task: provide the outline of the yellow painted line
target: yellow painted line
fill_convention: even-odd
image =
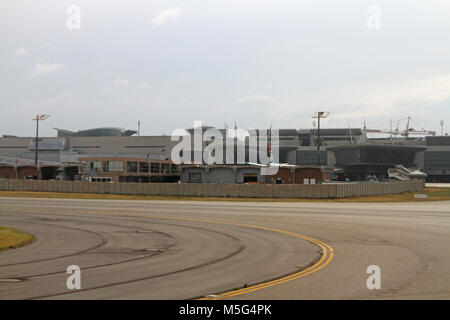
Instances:
[[[268,227],[254,225],[242,224],[218,221],[197,219],[183,218],[166,217],[142,215],[129,215],[127,214],[123,215],[107,213],[94,212],[90,212],[87,214],[94,214],[98,215],[145,218],[180,221],[206,223],[235,226],[244,227],[263,230],[281,233],[302,239],[312,243],[320,247],[322,255],[320,259],[313,265],[303,270],[293,274],[270,281],[262,283],[245,288],[222,293],[217,297],[206,297],[198,300],[215,300],[234,296],[259,290],[291,281],[313,273],[322,269],[330,263],[334,256],[334,251],[332,247],[324,242],[307,236],[292,232]]]
[[[272,281],[253,286],[243,289],[223,293],[219,297],[211,298],[204,298],[200,300],[214,300],[231,297],[242,294],[247,293],[277,285],[297,279],[318,271],[323,268],[330,263],[333,257],[332,251],[329,255],[327,260],[323,264],[319,264],[324,261],[320,261],[316,264],[302,271],[289,276],[285,277]],[[325,257],[323,255],[322,259]]]
[[[321,248],[322,254],[320,260],[313,265],[301,271],[278,279],[271,281],[248,287],[243,289],[235,290],[227,292],[221,294],[217,297],[211,298],[204,298],[200,300],[214,300],[231,297],[242,294],[247,293],[277,285],[300,278],[320,270],[330,263],[333,258],[334,254],[332,247],[325,243],[319,240],[304,236],[299,234],[277,229],[256,226],[246,225],[244,226],[255,228],[273,231],[291,235],[311,242],[317,245]]]

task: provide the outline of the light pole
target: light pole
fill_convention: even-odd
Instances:
[[[441,127],[441,134],[443,137],[444,133],[444,122],[445,124],[444,120],[442,120],[440,121]]]
[[[318,131],[317,132],[317,166],[320,166],[320,119],[323,118],[327,118],[329,114],[329,112],[325,112],[321,111],[323,112],[315,112],[313,116],[313,118],[317,118],[318,119],[317,124]]]
[[[38,138],[39,122],[40,120],[44,120],[48,118],[50,116],[48,115],[38,115],[35,117],[37,118],[31,119],[36,121],[36,130],[35,147],[35,163],[37,169],[38,161]]]

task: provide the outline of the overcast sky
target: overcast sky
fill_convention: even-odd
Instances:
[[[388,128],[390,119],[395,121],[411,115],[416,122],[411,126],[440,131],[440,119],[447,122],[446,132],[450,132],[450,0],[345,0],[277,1],[257,0],[188,0],[178,1],[160,0],[30,1],[15,0],[0,2],[0,133],[31,137],[34,133],[34,123],[31,119],[37,114],[51,114],[50,118],[41,123],[41,135],[55,136],[54,127],[76,130],[106,126],[136,129],[140,119],[142,135],[169,134],[176,128],[192,127],[195,120],[200,120],[209,125],[223,127],[225,122],[245,128],[267,128],[271,122],[278,128],[311,128],[313,111],[330,111],[330,117],[323,125],[328,127],[362,127],[365,118],[368,127],[379,129]],[[70,4],[80,8],[80,29],[76,28],[76,11],[68,11]]]

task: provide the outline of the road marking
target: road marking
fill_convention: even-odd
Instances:
[[[276,279],[271,281],[265,282],[242,289],[234,290],[211,296],[199,299],[200,300],[216,300],[230,297],[259,290],[301,278],[320,270],[329,264],[333,258],[334,255],[334,251],[332,247],[324,242],[313,238],[296,233],[284,230],[261,226],[218,221],[198,219],[184,218],[164,217],[144,215],[116,214],[98,212],[88,212],[87,215],[97,215],[123,217],[149,218],[154,219],[193,222],[208,223],[215,224],[237,226],[263,230],[281,233],[302,239],[312,243],[320,247],[322,255],[318,262],[315,263],[311,266],[303,270],[293,274]]]
[[[259,226],[236,224],[229,224],[259,229],[282,233],[289,235],[311,242],[315,244],[321,248],[322,254],[320,260],[311,266],[299,272],[274,280],[245,288],[222,293],[217,297],[212,298],[208,297],[199,300],[214,300],[231,297],[242,294],[247,293],[277,285],[297,279],[313,273],[320,270],[330,263],[334,255],[334,251],[331,246],[319,240],[305,236],[300,234],[282,230],[278,229],[271,228]]]
[[[164,217],[146,216],[142,215],[142,216],[127,215],[125,216],[140,217],[168,220],[194,222],[209,223],[216,224],[237,226],[263,230],[281,233],[293,236],[313,243],[321,248],[322,255],[318,262],[303,270],[293,274],[274,280],[262,283],[245,288],[226,292],[212,296],[199,299],[200,300],[216,300],[230,297],[259,290],[284,283],[301,278],[320,270],[329,264],[333,258],[334,254],[334,251],[332,247],[324,242],[307,236],[292,232],[268,227],[253,225],[207,220],[183,218]]]

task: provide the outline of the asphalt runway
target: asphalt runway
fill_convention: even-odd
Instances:
[[[37,241],[21,248],[0,252],[0,299],[189,299],[196,298],[247,299],[450,299],[450,202],[383,203],[277,202],[145,201],[6,198],[0,198],[0,225],[13,227],[35,234]],[[81,269],[81,290],[69,290],[66,286],[68,265],[78,265]],[[378,265],[381,270],[381,289],[368,290],[366,268],[371,265]]]

